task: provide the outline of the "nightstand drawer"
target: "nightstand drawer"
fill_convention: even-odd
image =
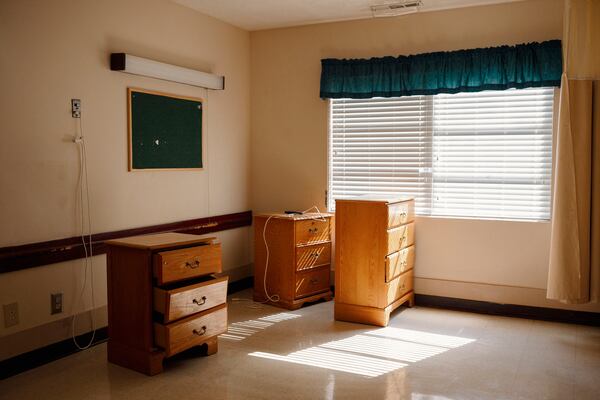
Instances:
[[[157,346],[164,348],[167,357],[192,347],[206,342],[208,338],[224,333],[227,329],[227,305],[223,304],[214,308],[167,325],[156,323],[154,324],[155,342]]]
[[[328,266],[306,272],[296,273],[295,298],[300,298],[321,292],[330,290],[330,269],[328,264]]]
[[[414,221],[414,201],[407,201],[405,202],[392,204],[388,206],[388,229],[392,228]]]
[[[387,255],[385,261],[385,282],[390,282],[391,281],[401,274],[413,268],[414,267],[415,249],[414,244],[397,252]]]
[[[395,228],[387,230],[387,242],[388,246],[387,253],[388,255],[408,246],[414,244],[414,222]]]
[[[162,314],[166,323],[206,310],[226,302],[228,277],[215,278],[211,277],[201,282],[185,286],[176,286],[161,288],[154,287],[154,310]]]
[[[325,218],[324,220],[315,219],[305,220],[300,220],[295,222],[295,229],[296,245],[301,245],[311,243],[330,241],[330,231],[329,218]]]
[[[162,285],[166,283],[183,280],[213,273],[221,272],[221,247],[220,243],[206,245],[161,252],[154,255],[153,265],[154,275],[157,279],[158,284]]]
[[[392,282],[386,283],[387,287],[387,304],[391,304],[396,300],[413,290],[413,270],[409,270],[391,281]]]
[[[296,250],[296,270],[300,271],[312,269],[321,266],[330,264],[331,260],[331,243],[325,243],[321,244],[297,247]]]

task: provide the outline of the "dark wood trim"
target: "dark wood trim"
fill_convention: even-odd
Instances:
[[[50,264],[83,258],[85,254],[81,236],[68,238],[0,248],[0,273],[10,272]],[[107,248],[103,241],[138,235],[167,232],[175,232],[195,234],[204,234],[252,225],[252,211],[243,212],[189,220],[137,228],[93,234],[92,239],[93,255],[106,254]]]
[[[448,309],[500,316],[523,318],[556,322],[569,323],[594,326],[600,326],[600,313],[567,310],[508,304],[501,304],[482,301],[418,294],[415,294],[415,301],[416,305],[421,306]]]
[[[0,362],[0,380],[13,376],[70,355],[80,351],[75,345],[71,337],[62,341],[4,360]],[[105,342],[108,338],[108,333],[107,326],[96,330],[92,346]],[[90,341],[92,332],[90,332],[77,336],[78,343],[86,344]]]
[[[228,295],[253,287],[254,279],[253,275],[245,278],[243,278],[237,281],[228,283],[228,291],[227,293]]]

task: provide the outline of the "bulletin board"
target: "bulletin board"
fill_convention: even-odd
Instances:
[[[141,89],[128,88],[129,143],[129,170],[199,170],[203,168],[202,151],[202,132],[203,100],[199,98],[186,97]]]

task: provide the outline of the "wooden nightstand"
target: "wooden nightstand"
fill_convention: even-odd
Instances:
[[[255,262],[254,285],[254,301],[263,302],[289,309],[297,309],[307,302],[312,302],[320,299],[331,300],[330,279],[332,214],[328,213],[307,213],[302,215],[274,214],[257,215],[254,219],[255,233]],[[264,287],[265,267],[267,255],[263,237],[263,229],[268,219],[266,238],[269,250],[269,262],[266,277],[267,289],[270,296],[278,295],[281,299],[277,302],[268,301]]]
[[[161,373],[163,359],[195,346],[202,346],[207,355],[217,352],[218,346],[217,336],[227,330],[227,277],[217,278],[210,274],[221,272],[221,245],[215,239],[186,234],[164,233],[108,241],[107,269],[108,297],[108,358],[110,362],[150,375]]]

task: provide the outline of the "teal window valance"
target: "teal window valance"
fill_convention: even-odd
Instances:
[[[442,93],[474,92],[486,90],[500,90],[516,88],[559,86],[562,70],[562,52],[560,39],[545,42],[445,52],[438,52],[406,56],[363,59],[322,59],[322,67],[320,93],[320,98],[354,98],[395,97],[415,95],[430,95]]]

